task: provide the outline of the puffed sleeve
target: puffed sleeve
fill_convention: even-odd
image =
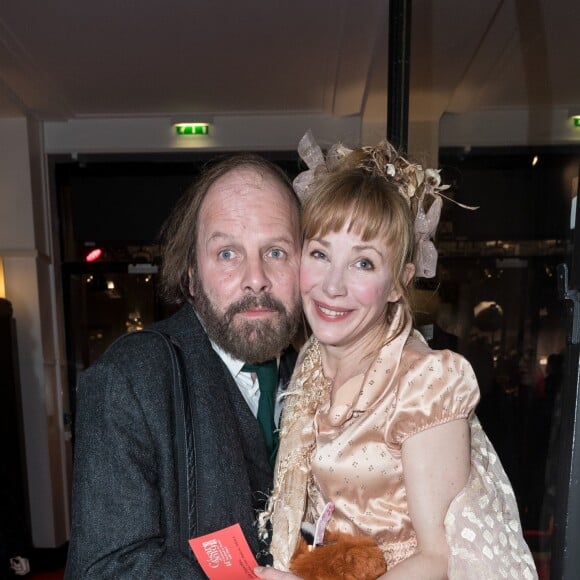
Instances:
[[[440,351],[433,351],[421,345],[403,354],[401,361],[397,383],[397,394],[393,405],[391,417],[387,423],[386,442],[392,452],[396,455],[400,455],[402,444],[408,437],[432,427],[454,420],[469,417],[473,412],[479,400],[479,390],[474,372],[468,361],[458,354],[448,350]]]

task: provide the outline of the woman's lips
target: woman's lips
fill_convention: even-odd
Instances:
[[[353,310],[334,307],[328,305],[320,302],[314,301],[315,308],[319,316],[325,320],[330,321],[338,321],[342,320],[352,312]]]

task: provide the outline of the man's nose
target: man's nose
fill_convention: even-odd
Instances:
[[[245,264],[242,282],[242,286],[245,291],[251,291],[256,294],[271,290],[271,282],[267,270],[267,265],[260,255],[256,257],[248,257]]]

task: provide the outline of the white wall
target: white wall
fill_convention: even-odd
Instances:
[[[553,108],[544,110],[510,109],[495,109],[459,114],[446,114],[441,118],[439,132],[439,147],[484,146],[521,146],[571,144],[580,144],[580,128],[574,127],[568,108]]]
[[[311,129],[321,143],[333,143],[340,140],[353,144],[359,144],[361,132],[359,116],[334,117],[326,115],[230,115],[214,117],[210,129],[210,134],[206,136],[176,136],[171,117],[96,119],[82,119],[63,122],[45,122],[45,148],[47,154],[66,153],[138,153],[192,150],[238,151],[295,150],[300,139],[307,129]]]
[[[294,150],[301,136],[310,127],[322,145],[342,141],[351,145],[372,144],[384,137],[386,130],[386,102],[384,117],[376,118],[369,115],[338,117],[323,115],[215,115],[209,136],[176,136],[169,117],[82,119],[60,122],[45,122],[45,153],[138,153],[195,150],[221,151],[228,150]],[[567,108],[531,111],[524,109],[498,109],[459,114],[445,114],[441,117],[409,124],[409,151],[433,156],[438,147],[461,146],[543,145],[580,143],[580,128],[574,127]]]
[[[52,242],[50,211],[42,130],[40,124],[21,118],[0,120],[0,254],[3,258],[7,299],[12,302],[17,331],[19,366],[24,421],[25,445],[33,544],[37,547],[57,547],[68,539],[70,462],[70,442],[63,425],[63,413],[67,408],[68,396],[64,376],[63,338],[60,323],[60,304],[56,297],[56,276]]]

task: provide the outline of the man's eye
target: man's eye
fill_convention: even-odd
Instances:
[[[269,252],[270,257],[277,259],[279,259],[283,258],[286,254],[284,250],[277,248],[273,249]]]
[[[218,256],[222,259],[227,260],[231,260],[234,256],[234,252],[230,249],[226,249],[219,252]]]

